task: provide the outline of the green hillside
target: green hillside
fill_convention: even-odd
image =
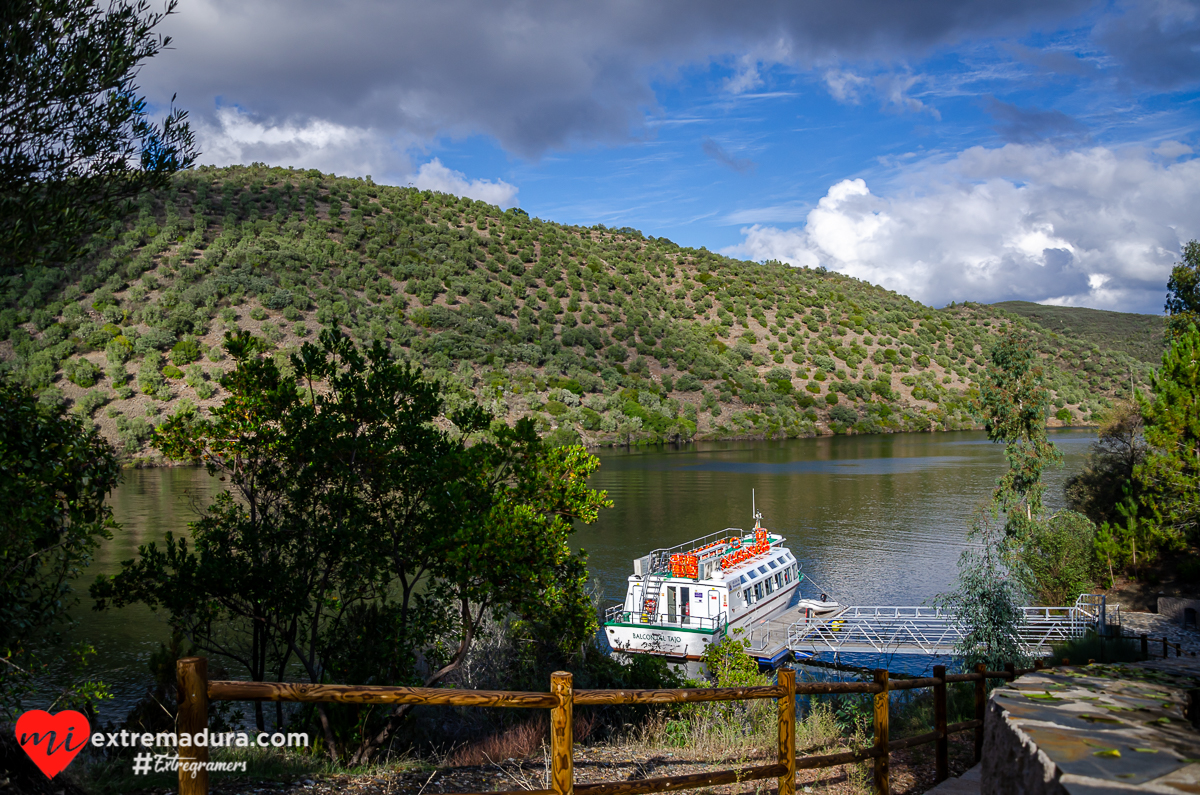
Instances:
[[[94,420],[129,456],[141,455],[151,427],[185,401],[204,406],[221,399],[217,377],[231,365],[218,345],[227,329],[249,329],[272,343],[279,359],[334,322],[360,341],[381,340],[396,356],[418,362],[449,385],[452,402],[477,399],[506,421],[532,415],[545,432],[594,444],[663,439],[799,436],[833,432],[870,433],[971,427],[969,395],[995,335],[1010,324],[1027,325],[1037,338],[1062,422],[1084,422],[1133,377],[1145,382],[1150,365],[1091,337],[1048,330],[995,307],[969,304],[938,311],[878,287],[831,272],[739,261],[645,236],[634,229],[564,226],[455,196],[308,172],[258,166],[194,169],[177,176],[172,190],[132,205],[127,220],[91,241],[88,256],[73,268],[33,270],[0,297],[0,358],[48,401],[67,401]]]
[[[996,302],[992,306],[1020,316],[1061,335],[1097,345],[1102,348],[1123,352],[1136,359],[1154,365],[1160,364],[1165,349],[1164,320],[1163,316],[1118,312],[1076,307],[1047,306],[1023,301]]]

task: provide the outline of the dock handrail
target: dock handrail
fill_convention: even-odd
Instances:
[[[967,630],[957,615],[934,607],[918,606],[851,606],[831,616],[807,618],[793,623],[788,632],[788,648],[833,652],[850,651],[874,653],[893,653],[904,650],[916,653],[932,654],[949,651],[965,637]],[[1104,596],[1083,595],[1071,606],[1022,606],[1023,619],[1015,637],[1026,652],[1034,653],[1083,635],[1089,627],[1101,628],[1106,625]]]

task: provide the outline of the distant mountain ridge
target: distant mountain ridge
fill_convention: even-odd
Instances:
[[[1122,351],[1138,360],[1154,365],[1160,363],[1165,349],[1164,316],[1119,312],[1079,307],[1065,307],[1045,305],[1022,301],[1007,301],[992,304],[992,306],[1028,319],[1050,331],[1090,342],[1114,350]]]
[[[1043,357],[1058,423],[1084,423],[1133,383],[1146,384],[1152,366],[1088,329],[1066,335],[1006,308],[969,303],[937,310],[877,286],[821,269],[739,261],[624,228],[566,226],[457,196],[256,164],[249,167],[199,168],[178,174],[172,189],[139,201],[125,220],[91,241],[87,258],[69,267],[33,269],[0,296],[0,362],[43,395],[89,416],[130,456],[143,455],[152,426],[185,403],[209,406],[223,397],[216,379],[231,365],[219,346],[224,332],[242,327],[267,339],[280,362],[324,325],[336,324],[360,343],[380,340],[398,357],[419,363],[448,386],[450,406],[477,400],[506,422],[528,415],[553,439],[598,444],[702,438],[753,438],[971,428],[970,400],[996,334],[1014,326],[1028,329]]]

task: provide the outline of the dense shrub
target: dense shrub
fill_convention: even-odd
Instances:
[[[855,424],[859,419],[858,413],[852,408],[848,406],[837,405],[832,408],[829,413],[830,419],[849,425]]]
[[[86,388],[92,387],[100,379],[101,369],[89,360],[82,358],[72,358],[63,362],[62,369],[67,379],[78,386]]]
[[[190,338],[181,340],[174,345],[171,351],[171,358],[175,365],[180,366],[184,366],[196,361],[201,357],[201,353],[199,345],[196,340]]]

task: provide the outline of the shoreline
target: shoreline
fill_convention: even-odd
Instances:
[[[889,436],[905,434],[922,434],[983,431],[982,425],[967,428],[882,431],[868,434],[858,433],[850,429],[842,433],[835,433],[827,428],[821,428],[819,433],[802,436],[769,436],[765,434],[743,434],[712,436],[705,435],[684,440],[680,439],[674,440],[658,438],[637,440],[624,443],[581,439],[581,443],[589,452],[622,448],[676,447],[705,442],[766,441],[780,441],[840,436]],[[157,456],[136,456],[121,462],[123,469],[143,469],[197,466],[197,463],[174,461]],[[1076,424],[1048,426],[1050,430],[1059,431],[1096,429],[1096,424]]]

